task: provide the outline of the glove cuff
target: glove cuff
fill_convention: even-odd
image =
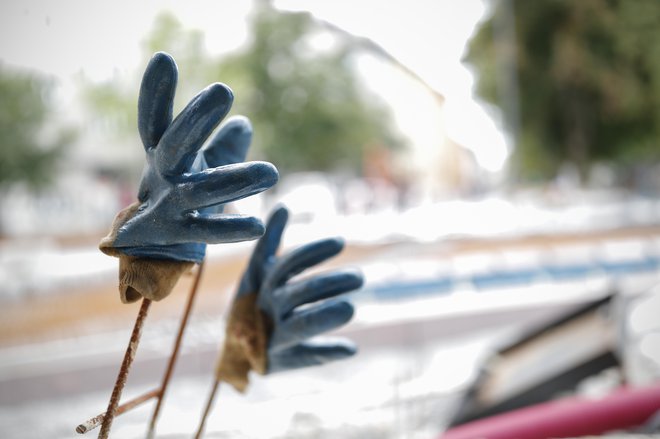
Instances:
[[[222,354],[216,368],[216,378],[220,381],[224,381],[230,384],[240,392],[244,392],[249,382],[248,373],[252,370],[263,375],[267,370],[267,344],[271,325],[269,319],[257,306],[257,293],[237,296],[231,308]]]
[[[188,262],[140,258],[119,254],[119,288],[120,298],[123,303],[132,303],[143,297],[155,301],[160,301],[171,293],[179,278],[193,267],[194,263]]]

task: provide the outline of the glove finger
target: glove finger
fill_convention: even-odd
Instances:
[[[233,92],[226,86],[218,82],[207,87],[194,97],[186,107],[175,119],[162,137],[156,149],[156,165],[163,174],[169,176],[178,176],[189,170],[194,161],[197,152],[211,133],[228,112],[233,102]]]
[[[348,322],[352,317],[354,313],[354,308],[350,303],[343,301],[333,301],[331,302],[326,302],[298,311],[294,311],[290,317],[280,322],[276,325],[269,343],[269,349],[280,349],[295,345],[308,338],[313,337],[332,330],[341,326]]]
[[[193,164],[193,169],[201,170],[243,162],[247,155],[252,136],[252,127],[248,119],[243,116],[233,116],[225,123],[220,127],[219,131],[209,143],[203,147],[202,154],[198,154],[195,160],[200,160],[199,164]],[[222,213],[224,205],[217,205],[212,207],[208,208],[208,213]]]
[[[159,51],[151,59],[144,73],[138,99],[138,130],[143,144],[146,149],[155,147],[172,121],[173,113],[173,103],[177,82],[178,75],[176,63],[168,54]]]
[[[252,293],[258,291],[263,282],[264,273],[268,270],[270,260],[274,259],[275,254],[280,244],[282,235],[288,220],[288,210],[283,206],[279,206],[271,214],[267,222],[265,233],[259,240],[251,256],[246,270],[241,280],[237,294],[240,295]]]
[[[245,161],[252,137],[252,127],[248,119],[242,116],[234,116],[221,126],[219,131],[214,137],[209,144],[204,147],[203,152],[205,158],[208,166],[212,168]]]
[[[308,268],[318,264],[342,251],[345,242],[340,238],[329,238],[306,244],[283,256],[278,260],[269,273],[264,281],[264,285],[262,291],[271,291],[284,284],[287,280]]]
[[[298,306],[337,296],[360,288],[363,284],[363,277],[359,271],[348,269],[322,274],[296,282],[288,284],[281,288],[275,290],[273,299],[280,318],[285,316],[294,310]]]
[[[287,208],[283,206],[278,206],[273,212],[268,219],[265,232],[258,242],[254,250],[250,261],[250,265],[262,265],[271,258],[274,257],[281,242],[281,239],[289,217],[289,213]]]
[[[199,209],[240,199],[259,193],[273,186],[277,181],[279,176],[277,170],[270,162],[249,162],[228,165],[210,169],[187,176],[178,187],[184,209]]]
[[[301,343],[292,347],[277,351],[269,352],[268,359],[268,368],[267,373],[272,373],[280,371],[289,370],[322,364],[347,358],[353,355],[357,352],[357,348],[353,343],[348,340],[342,340],[342,342],[337,342],[322,344]]]
[[[263,223],[258,218],[243,215],[225,214],[201,215],[195,213],[187,216],[177,236],[172,239],[172,243],[199,242],[210,244],[237,242],[256,239],[263,235],[265,229]]]

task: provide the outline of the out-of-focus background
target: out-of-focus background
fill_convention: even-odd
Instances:
[[[265,217],[274,204],[284,202],[293,213],[284,241],[285,249],[334,234],[346,237],[347,250],[326,266],[358,266],[366,276],[365,288],[349,296],[357,310],[354,320],[339,332],[361,346],[357,357],[326,366],[255,379],[245,397],[223,387],[207,426],[208,438],[432,438],[468,419],[569,394],[603,395],[620,385],[649,386],[660,376],[660,218],[660,7],[658,1],[550,0],[335,2],[284,0],[99,2],[30,0],[0,4],[0,436],[8,438],[69,438],[77,424],[105,409],[138,307],[119,303],[116,260],[96,250],[116,212],[134,200],[144,158],[136,127],[136,100],[142,72],[154,51],[170,52],[180,66],[175,114],[204,86],[220,80],[235,90],[233,113],[250,117],[255,133],[249,159],[272,161],[280,171],[281,181],[268,192],[233,204],[233,210]],[[223,332],[223,317],[253,242],[209,247],[207,267],[158,429],[159,438],[190,437],[200,415]],[[170,298],[153,306],[125,393],[126,399],[154,387],[162,375],[191,278],[184,278]],[[150,404],[115,419],[113,434],[121,438],[144,437]],[[521,357],[509,354],[522,346],[534,351]],[[498,379],[483,387],[485,369]]]

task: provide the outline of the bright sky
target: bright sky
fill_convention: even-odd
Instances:
[[[198,28],[205,32],[209,53],[220,53],[236,49],[244,43],[247,35],[246,18],[252,3],[226,0],[144,0],[136,2],[125,0],[106,2],[83,0],[25,0],[20,2],[3,2],[0,6],[0,60],[4,63],[36,69],[57,76],[65,86],[80,71],[93,80],[101,80],[118,73],[133,73],[141,59],[141,42],[151,27],[155,16],[163,9],[173,11],[186,28]],[[482,0],[463,0],[459,2],[447,0],[394,0],[390,1],[364,0],[357,2],[310,0],[276,0],[275,5],[281,9],[305,10],[354,34],[371,38],[424,79],[427,83],[445,96],[444,118],[446,131],[454,140],[472,150],[481,166],[490,171],[500,171],[508,155],[505,140],[492,120],[472,98],[473,75],[461,62],[466,42],[486,10]],[[429,110],[429,99],[403,87],[399,93],[383,93],[394,108],[399,126],[407,135],[420,143],[433,144],[428,140],[434,135],[431,128],[436,122]],[[393,75],[379,74],[383,67],[373,62],[365,62],[361,67],[374,91],[398,89],[392,86]]]

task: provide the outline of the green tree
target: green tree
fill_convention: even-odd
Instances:
[[[185,30],[176,18],[167,13],[159,16],[145,41],[146,57],[157,51],[165,51],[173,55],[179,67],[180,77],[175,106],[180,109],[198,90],[212,82],[222,81],[231,87],[236,97],[232,114],[244,114],[252,121],[255,134],[251,154],[254,158],[272,161],[281,171],[316,170],[333,170],[340,167],[348,167],[359,173],[364,148],[375,146],[393,148],[402,144],[394,130],[385,106],[374,96],[363,90],[352,66],[356,49],[338,39],[333,48],[321,52],[313,50],[309,41],[324,29],[307,13],[278,12],[266,2],[260,2],[253,13],[249,27],[250,41],[244,50],[227,55],[214,57],[204,51],[204,35],[199,31]],[[135,122],[124,120],[127,115],[134,120],[138,80],[132,78],[136,85],[129,91],[115,81],[98,85],[87,84],[85,93],[87,100],[98,113],[108,112],[121,113],[120,122],[113,125],[119,133],[135,135]]]
[[[0,95],[2,99],[0,106],[0,188],[5,188],[18,183],[24,183],[35,190],[51,182],[57,170],[57,162],[73,139],[73,132],[69,129],[59,129],[48,125],[54,110],[51,102],[52,82],[37,75],[0,65]]]
[[[568,162],[575,165],[585,179],[593,162],[608,162],[622,168],[660,159],[660,15],[660,3],[655,0],[640,0],[633,2],[622,0],[502,0],[493,4],[493,15],[483,23],[470,43],[466,59],[476,67],[478,74],[478,93],[486,100],[506,110],[502,76],[506,71],[497,65],[500,60],[510,55],[518,94],[519,112],[503,111],[508,127],[517,127],[514,166],[519,177],[527,179],[553,178],[561,165]],[[515,29],[510,39],[505,36],[508,18],[513,18]]]

